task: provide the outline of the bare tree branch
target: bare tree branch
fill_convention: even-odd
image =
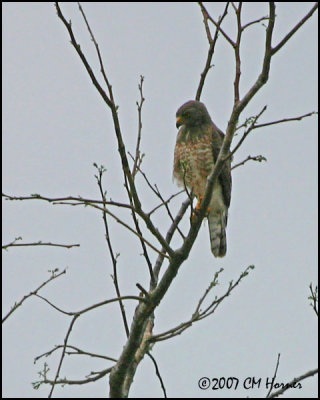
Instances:
[[[182,204],[179,211],[167,232],[166,239],[168,243],[170,243],[175,231],[178,229],[178,226],[190,204],[190,200],[188,197]],[[164,259],[163,255],[160,254],[157,259],[155,265],[153,272],[157,283],[162,264],[163,264]],[[155,287],[155,285],[150,285],[150,290],[153,290]]]
[[[276,46],[272,48],[272,55],[273,55],[283,47],[286,43],[301,27],[313,14],[317,9],[318,7],[318,3],[315,3],[313,7],[311,9],[287,34]]]
[[[80,244],[70,244],[72,245],[54,243],[48,242],[42,242],[42,241],[27,243],[16,243],[17,240],[22,240],[21,236],[20,238],[17,238],[13,241],[7,244],[2,246],[3,251],[4,250],[6,250],[10,247],[15,247],[42,246],[46,246],[61,247],[69,249],[73,247],[80,247]]]
[[[277,397],[283,394],[284,392],[293,387],[298,383],[307,378],[315,375],[318,374],[318,368],[311,370],[304,374],[296,378],[295,378],[284,386],[284,387],[274,392],[267,396],[268,398],[272,398]]]
[[[238,163],[232,166],[231,169],[232,170],[238,167],[243,165],[247,162],[252,160],[253,161],[259,161],[257,162],[267,161],[267,159],[263,156],[262,155],[252,156],[249,155],[246,159],[241,162]]]
[[[313,302],[310,304],[317,316],[318,316],[318,288],[316,285],[314,289],[312,283],[310,283],[309,287],[311,294],[311,295],[307,298]]]
[[[112,304],[110,303],[126,300],[136,300],[140,302],[147,303],[148,303],[148,299],[142,297],[127,295],[129,296],[122,296],[119,298],[113,298],[96,303],[83,309],[79,311],[65,311],[60,308],[56,306],[51,302],[42,296],[38,295],[40,294],[35,294],[35,295],[43,300],[56,310],[64,314],[71,316],[80,315],[88,312],[107,304]]]
[[[121,295],[118,281],[117,270],[117,257],[114,252],[111,241],[110,236],[108,224],[106,216],[107,214],[103,211],[102,215],[105,231],[105,236],[110,256],[112,263],[113,269],[113,273],[112,277],[116,292],[118,298],[121,298]],[[106,198],[106,194],[103,189],[102,184],[102,177],[104,172],[106,171],[104,167],[101,166],[98,170],[98,176],[96,176],[97,182],[102,200],[105,204]],[[119,305],[127,337],[129,334],[129,329],[127,320],[124,306],[122,301],[120,299]]]
[[[260,117],[265,111],[267,107],[265,105],[262,110],[254,117],[252,119],[251,123],[249,127],[243,134],[243,135],[237,144],[233,149],[230,154],[229,157],[232,157],[235,152],[237,151],[244,141],[248,135],[254,128],[255,124]]]
[[[285,122],[298,121],[299,121],[305,118],[319,113],[314,111],[313,111],[297,117],[286,118],[279,120],[265,123],[259,124],[253,126],[253,129],[256,129],[268,126]]]
[[[254,20],[242,26],[242,31],[243,31],[254,24],[260,23],[261,21],[268,20],[268,17],[261,17],[261,18]]]
[[[276,378],[279,365],[280,357],[280,353],[278,353],[277,361],[273,377],[272,381],[274,382]],[[270,389],[266,397],[268,398],[270,396],[272,389],[273,384],[270,388]]]
[[[66,351],[66,354],[71,355],[84,355],[89,356],[95,358],[99,358],[110,361],[117,362],[117,359],[100,354],[89,352],[82,350],[77,347],[71,345],[67,345],[66,347],[67,349],[71,349],[74,351]],[[44,357],[48,357],[56,351],[63,347],[63,345],[56,345],[54,348],[34,358],[34,363],[35,363],[40,359]]]
[[[152,209],[148,214],[150,215],[157,211],[160,208],[164,206],[168,205],[168,204],[171,200],[177,196],[178,196],[183,193],[185,193],[185,190],[183,189],[178,192],[172,195],[166,200],[163,199],[159,191],[159,196],[161,196],[161,198],[162,202]],[[183,233],[181,232],[179,228],[178,229],[182,237],[184,237]]]
[[[45,378],[42,380],[37,382],[33,382],[32,384],[35,389],[39,388],[41,384],[48,384],[52,386],[51,392],[50,393],[48,397],[50,398],[52,397],[53,389],[55,385],[81,385],[89,383],[94,382],[100,379],[111,372],[112,368],[113,367],[109,367],[109,368],[103,370],[99,372],[91,373],[91,375],[95,375],[97,376],[89,377],[86,379],[80,380],[60,379],[52,380]]]
[[[108,88],[109,96],[108,96],[99,83],[78,43],[75,38],[72,28],[71,22],[67,22],[62,13],[58,2],[55,3],[58,16],[65,26],[69,34],[72,44],[79,56],[95,87],[105,102],[111,110],[115,133],[118,143],[118,150],[121,160],[125,183],[128,179],[129,189],[128,194],[132,199],[135,211],[144,221],[148,229],[156,238],[171,258],[173,255],[173,251],[167,244],[157,228],[155,227],[150,218],[142,209],[141,204],[129,166],[125,146],[123,140],[117,111],[118,109],[115,103],[111,85],[106,77],[106,74],[101,60],[100,64],[101,70]],[[90,28],[89,32],[96,48],[99,59],[100,61],[101,57],[99,48]],[[87,19],[85,19],[88,28],[89,30],[89,25]],[[80,12],[84,15],[82,8]]]
[[[188,328],[192,326],[193,323],[201,320],[213,314],[218,307],[224,299],[230,295],[232,291],[236,288],[244,277],[248,275],[250,269],[255,267],[251,265],[244,270],[241,274],[235,283],[231,281],[227,290],[223,295],[218,298],[217,297],[203,310],[199,309],[210,292],[218,283],[218,275],[224,270],[222,269],[216,272],[213,280],[208,287],[204,293],[201,297],[191,317],[188,321],[182,323],[160,334],[152,335],[149,340],[151,342],[156,342],[166,340],[181,334],[183,332]]]
[[[69,204],[60,202],[70,202],[70,205],[87,205],[96,204],[109,205],[117,207],[132,209],[131,205],[123,203],[111,201],[105,201],[101,200],[91,199],[84,198],[80,196],[77,197],[71,196],[52,198],[40,195],[41,194],[32,194],[29,196],[13,196],[2,193],[2,197],[6,200],[13,201],[36,200],[41,200],[46,201],[50,203],[57,204]],[[73,200],[74,204],[71,203]]]
[[[47,280],[44,282],[33,291],[23,297],[20,301],[15,303],[11,309],[2,319],[2,323],[19,307],[22,305],[25,300],[32,296],[37,296],[39,291],[50,282],[55,279],[66,273],[66,269],[65,268],[62,272],[58,273],[58,269],[57,269],[48,272],[51,272],[51,277]]]
[[[78,6],[80,11],[82,15],[92,40],[95,46],[100,66],[100,71],[102,75],[107,86],[111,103],[110,105],[108,104],[110,108],[113,108],[114,104],[113,94],[112,89],[112,87],[109,81],[105,72],[105,68],[103,64],[102,57],[100,51],[99,46],[94,36],[87,19],[80,2],[78,2]],[[70,29],[71,27],[71,21],[70,23]],[[59,14],[57,15],[61,18]]]
[[[296,117],[288,118],[261,124],[255,124],[261,116],[266,110],[267,106],[264,106],[262,110],[257,115],[246,120],[245,123],[240,126],[235,130],[237,130],[250,124],[247,130],[244,132],[242,137],[234,148],[228,157],[232,157],[234,153],[238,150],[250,132],[255,129],[268,126],[285,122],[298,121],[302,120],[302,119],[318,113],[312,112]],[[263,159],[247,158],[243,163],[250,160],[261,161]],[[232,169],[244,164],[240,163],[232,167]],[[262,157],[261,155],[256,157]]]
[[[73,205],[71,206],[80,205],[89,206],[95,208],[104,212],[111,216],[114,219],[121,225],[145,242],[148,246],[158,253],[162,253],[157,248],[146,239],[142,235],[142,234],[136,231],[123,221],[117,216],[104,207],[104,208],[98,206],[95,204],[105,204],[105,201],[90,200],[79,198],[74,197],[56,198],[52,198],[44,197],[38,194],[22,197],[16,197],[3,194],[4,197],[9,200],[32,200],[36,199],[51,202],[56,205]],[[107,204],[116,205],[117,203],[121,207],[132,209],[132,206],[119,203],[111,202],[107,202]],[[148,217],[146,213],[144,218],[147,219],[151,222],[150,217]],[[76,203],[70,203],[69,200],[76,201]],[[169,248],[166,244],[164,252]],[[156,230],[156,234],[158,232],[160,237],[161,237],[160,233]],[[164,257],[169,258],[165,253]],[[165,238],[161,240],[165,243]],[[59,201],[63,199],[67,201]],[[171,248],[170,250],[171,254],[172,252]],[[140,215],[140,213],[137,214]]]
[[[58,380],[60,372],[65,355],[66,349],[68,342],[69,337],[73,328],[73,326],[79,316],[79,314],[75,314],[72,319],[69,326],[67,333],[64,340],[64,344],[62,352],[59,363],[54,380],[52,383],[51,389],[49,393],[48,398],[51,398],[54,390],[54,388]]]
[[[209,45],[209,47],[205,67],[201,75],[195,99],[199,101],[201,96],[202,91],[205,81],[207,75],[209,71],[212,66],[212,60],[216,44],[218,37],[219,30],[222,23],[228,12],[229,1],[228,3],[227,1],[224,11],[222,15],[219,19],[216,28],[215,34],[213,40],[212,38],[210,30],[208,23],[209,15],[207,11],[202,2],[199,2],[200,7],[203,15],[205,28]]]
[[[155,368],[156,374],[160,382],[161,387],[164,395],[164,398],[167,398],[167,395],[165,386],[159,370],[158,365],[155,359],[151,354],[150,352],[147,352],[148,357],[149,356],[153,363]]]
[[[137,167],[141,165],[142,157],[140,151],[141,134],[142,128],[142,107],[145,100],[144,96],[143,95],[143,86],[144,78],[141,74],[140,78],[140,82],[138,86],[139,91],[140,95],[140,101],[136,103],[138,111],[138,132],[137,139],[135,156],[134,163],[132,171],[132,175],[134,178],[137,172]]]
[[[39,295],[34,294],[45,301],[55,309],[65,314],[72,316],[72,319],[70,323],[68,328],[67,333],[64,339],[64,343],[62,347],[62,352],[57,370],[55,376],[54,380],[45,379],[39,383],[46,383],[51,384],[51,389],[48,397],[51,398],[56,384],[81,384],[99,379],[111,371],[111,368],[109,368],[102,373],[98,374],[93,380],[91,379],[88,381],[77,381],[63,380],[59,380],[60,371],[62,366],[68,344],[69,337],[76,321],[81,315],[99,307],[103,305],[109,304],[116,301],[120,301],[130,299],[137,300],[140,302],[146,302],[145,298],[134,296],[122,296],[121,298],[109,299],[85,308],[77,312],[67,312],[62,310],[53,304],[43,297]]]
[[[234,90],[234,105],[235,105],[239,102],[240,96],[240,90],[239,85],[240,87],[241,67],[241,61],[240,52],[241,36],[243,31],[241,21],[242,2],[239,2],[239,5],[237,9],[235,6],[235,10],[237,22],[237,29],[238,29],[236,42],[234,47],[235,57],[235,69]]]
[[[204,15],[206,15],[206,19],[210,20],[216,27],[217,29],[223,36],[232,47],[235,47],[235,43],[224,31],[219,24],[219,22],[216,22],[209,14],[207,10],[204,6],[202,2],[197,3],[199,4]]]

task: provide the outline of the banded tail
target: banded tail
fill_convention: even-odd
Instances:
[[[210,236],[211,250],[215,257],[224,257],[226,253],[227,248],[226,237],[226,231],[227,217],[226,213],[216,213],[212,212],[207,215],[208,220],[209,232]]]

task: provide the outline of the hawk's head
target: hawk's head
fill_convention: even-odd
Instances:
[[[191,100],[183,104],[178,110],[176,114],[176,126],[177,128],[183,125],[190,128],[202,125],[208,123],[212,123],[210,116],[204,104],[198,101]]]

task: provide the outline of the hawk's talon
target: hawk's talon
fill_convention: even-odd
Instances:
[[[195,209],[192,213],[191,218],[191,222],[193,223],[195,222],[197,218],[199,213],[197,209]]]
[[[203,197],[199,197],[198,201],[195,207],[191,217],[192,222],[195,222],[195,220],[197,217],[201,208],[202,201]],[[209,207],[207,208],[206,217],[210,212],[210,208]]]
[[[198,217],[199,211],[201,207],[202,197],[199,197],[196,205],[192,213],[191,217],[191,221],[194,222],[195,222],[196,218]]]
[[[202,199],[204,198],[200,197],[199,198],[195,208],[195,211],[199,211],[201,207]]]

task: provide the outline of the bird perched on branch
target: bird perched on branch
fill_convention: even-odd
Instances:
[[[204,195],[207,182],[207,178],[210,174],[216,161],[225,136],[216,126],[212,121],[210,116],[204,104],[198,101],[188,101],[179,108],[176,114],[176,125],[179,129],[177,137],[174,155],[174,163],[173,176],[177,181],[180,186],[187,187],[198,199],[196,210],[200,208],[201,202]],[[214,185],[208,209],[207,217],[208,221],[211,247],[211,251],[215,257],[221,257],[225,256],[227,247],[226,242],[226,229],[228,213],[231,197],[231,160],[229,159],[224,162],[223,168],[219,176]]]

